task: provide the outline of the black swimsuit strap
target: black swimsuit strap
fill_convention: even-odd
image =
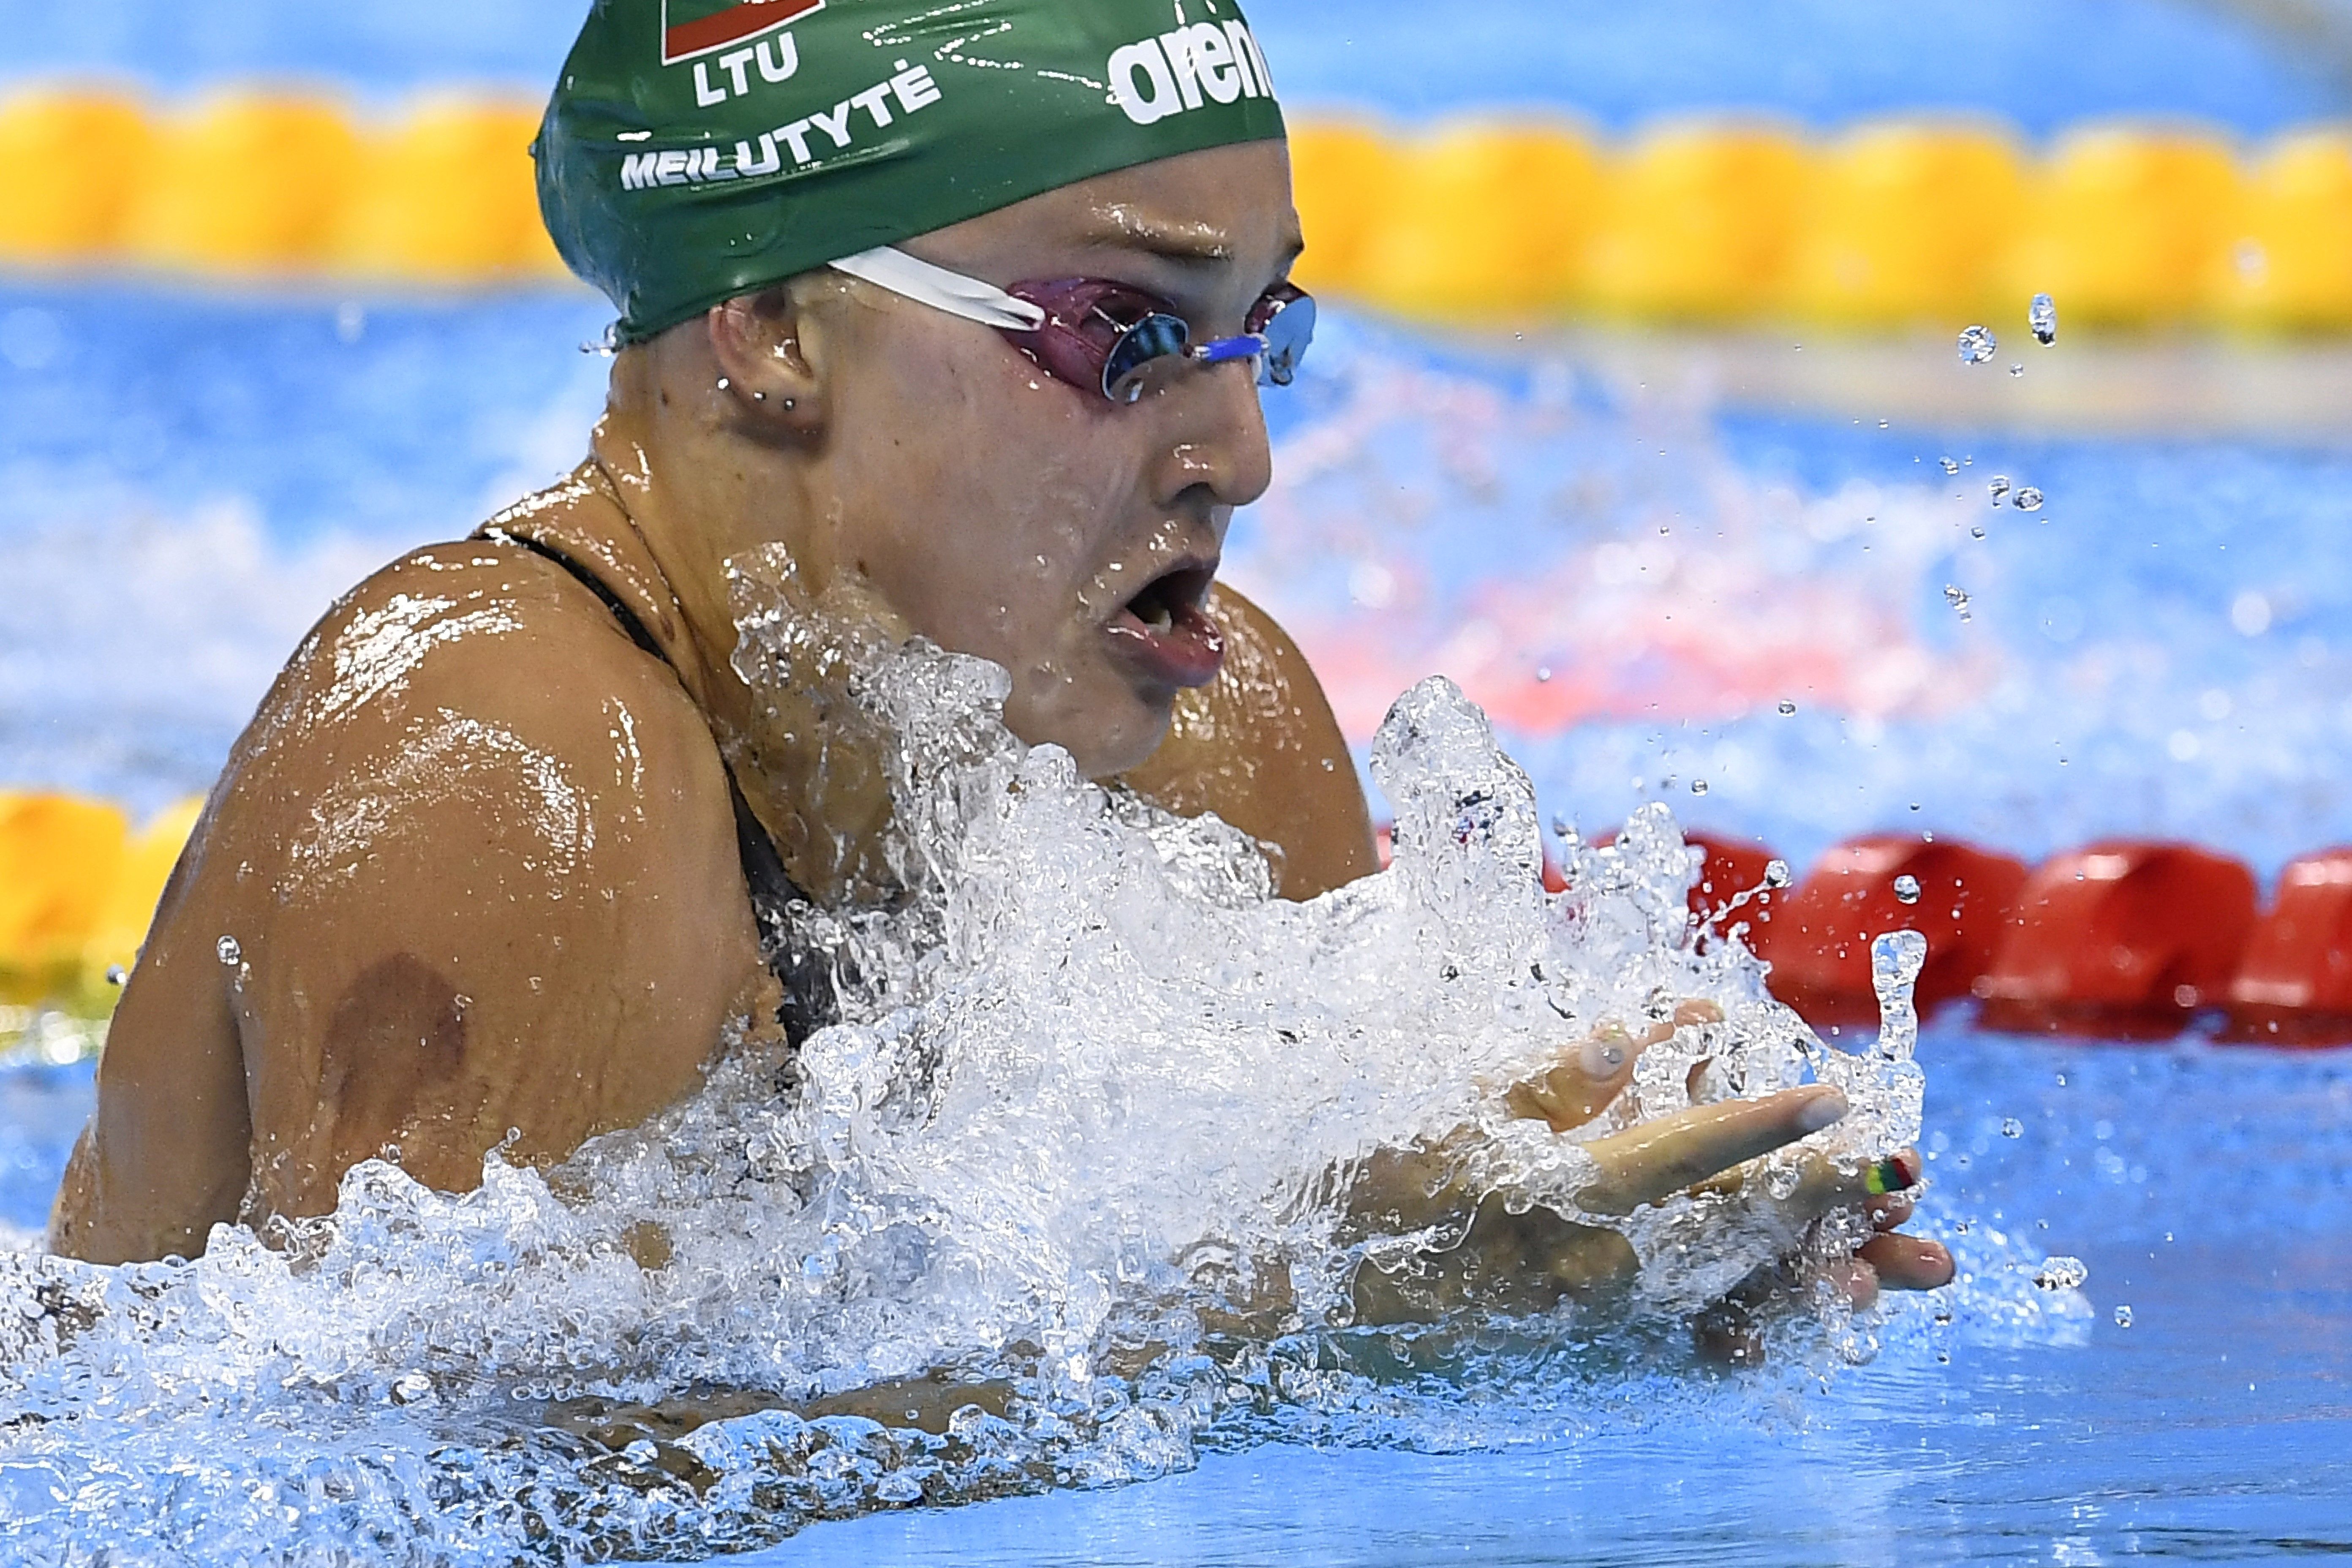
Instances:
[[[792,880],[770,834],[751,811],[731,769],[721,757],[738,837],[739,855],[759,933],[763,960],[782,988],[784,1000],[777,1016],[793,1044],[797,1045],[838,1016],[832,974],[820,958],[790,940],[789,912],[793,905],[812,903]],[[636,614],[608,585],[571,557],[540,541],[491,528],[483,533],[489,540],[519,545],[558,565],[594,595],[637,647],[676,670],[674,666]]]

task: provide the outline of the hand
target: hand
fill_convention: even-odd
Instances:
[[[1928,1290],[1948,1284],[1954,1276],[1954,1260],[1940,1244],[1898,1234],[1914,1211],[1914,1199],[1906,1192],[1870,1198],[1865,1207],[1874,1234],[1851,1258],[1828,1270],[1857,1311],[1874,1305],[1881,1290]],[[1797,1298],[1806,1285],[1790,1260],[1783,1259],[1758,1270],[1723,1300],[1701,1314],[1693,1325],[1695,1344],[1707,1358],[1731,1365],[1759,1365],[1765,1348],[1759,1316],[1768,1304]],[[1916,1152],[1906,1150],[1895,1158],[1917,1170]]]
[[[1541,1206],[1512,1215],[1500,1195],[1486,1194],[1458,1246],[1423,1253],[1390,1273],[1370,1266],[1359,1271],[1355,1294],[1359,1315],[1365,1321],[1426,1321],[1461,1304],[1474,1303],[1517,1312],[1543,1311],[1568,1296],[1597,1296],[1630,1284],[1640,1266],[1632,1247],[1617,1231],[1570,1221]],[[1830,1126],[1846,1113],[1845,1098],[1833,1088],[1814,1086],[1753,1100],[1699,1106],[1585,1143],[1600,1173],[1578,1195],[1578,1204],[1593,1215],[1622,1215],[1705,1183],[1721,1191],[1738,1189],[1741,1165]],[[1918,1161],[1909,1152],[1859,1169],[1818,1155],[1807,1160],[1795,1190],[1774,1205],[1794,1236],[1833,1209],[1873,1203],[1872,1186],[1907,1188],[1917,1181]],[[1855,1266],[1870,1274],[1870,1289],[1933,1288],[1949,1279],[1951,1262],[1940,1247],[1883,1232],[1858,1253]],[[1436,1156],[1423,1152],[1367,1173],[1366,1188],[1395,1190],[1416,1173],[1427,1175]],[[1470,1194],[1422,1185],[1428,1204],[1460,1207]],[[1878,1211],[1889,1229],[1909,1212],[1906,1205],[1881,1204]],[[1367,1219],[1396,1221],[1412,1217],[1405,1205]]]
[[[1586,1124],[1601,1112],[1632,1079],[1637,1057],[1648,1047],[1666,1042],[1679,1028],[1724,1022],[1725,1013],[1717,1004],[1702,998],[1679,1002],[1670,1020],[1654,1024],[1637,1038],[1616,1022],[1603,1025],[1576,1047],[1563,1052],[1552,1068],[1506,1090],[1506,1103],[1515,1117],[1546,1121],[1557,1134]]]

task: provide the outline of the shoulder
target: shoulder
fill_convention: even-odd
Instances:
[[[415,551],[352,590],[302,643],[233,756],[203,828],[187,919],[168,908],[158,931],[175,947],[236,942],[236,997],[255,1112],[256,1189],[274,1208],[295,1205],[388,1141],[404,1146],[412,1173],[436,1184],[469,1185],[484,1150],[519,1128],[523,1156],[561,1155],[592,1132],[648,1115],[686,1089],[761,975],[724,767],[702,717],[664,662],[637,647],[592,591],[557,565],[513,545],[475,542]]]
[[[1278,887],[1286,898],[1307,899],[1379,868],[1369,810],[1343,734],[1305,654],[1270,616],[1231,587],[1218,584],[1207,606],[1225,633],[1225,658],[1216,681],[1178,698],[1169,735],[1152,759],[1128,775],[1128,783],[1170,808],[1190,816],[1212,812],[1265,844],[1276,861]]]

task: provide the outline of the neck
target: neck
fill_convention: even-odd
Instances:
[[[879,890],[880,842],[889,806],[878,749],[843,718],[856,708],[811,671],[778,669],[763,659],[758,692],[736,668],[739,638],[730,563],[756,600],[779,599],[793,610],[843,613],[814,515],[802,455],[756,441],[736,426],[715,364],[697,364],[689,334],[677,333],[623,351],[614,364],[607,414],[592,437],[592,457],[566,482],[501,514],[493,526],[550,544],[593,573],[641,618],[708,722],[723,759],[796,884],[828,904],[860,900]]]

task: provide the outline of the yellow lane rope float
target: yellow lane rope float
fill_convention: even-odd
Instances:
[[[2000,123],[1948,118],[1872,121],[1824,139],[1756,119],[1684,119],[1612,143],[1560,119],[1464,117],[1410,131],[1368,121],[1306,117],[1293,125],[1298,197],[1311,243],[1301,281],[1333,294],[1436,323],[1498,325],[1578,316],[1670,322],[1790,321],[1858,330],[1952,323],[2047,291],[2063,301],[2071,325],[2228,324],[2288,331],[2352,329],[2352,127],[2301,129],[2252,147],[2198,126],[2116,122],[2078,127],[2036,153]],[[236,279],[309,278],[363,284],[511,288],[563,276],[538,218],[528,153],[538,106],[512,100],[434,93],[373,118],[320,95],[250,87],[160,110],[117,89],[37,84],[0,98],[0,266],[21,272],[109,269]]]

